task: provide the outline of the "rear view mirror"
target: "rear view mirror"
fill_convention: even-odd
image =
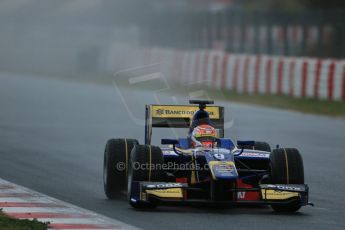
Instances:
[[[174,145],[179,144],[179,141],[175,139],[161,139],[161,144],[164,145]]]

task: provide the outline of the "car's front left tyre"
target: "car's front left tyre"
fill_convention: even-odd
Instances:
[[[274,149],[270,156],[270,175],[271,183],[276,184],[304,184],[304,169],[302,157],[298,150],[293,148],[282,148],[280,149]],[[301,204],[297,201],[296,202],[284,205],[271,205],[272,209],[278,212],[296,212],[301,208]]]

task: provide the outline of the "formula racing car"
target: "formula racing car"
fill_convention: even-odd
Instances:
[[[268,143],[249,140],[235,142],[230,139],[224,137],[224,108],[220,106],[213,106],[213,101],[201,100],[191,100],[189,105],[146,105],[145,144],[141,145],[137,140],[124,138],[108,140],[105,148],[104,159],[104,189],[107,197],[112,200],[122,194],[127,194],[129,204],[137,209],[150,208],[165,204],[167,205],[201,203],[221,205],[238,205],[242,204],[269,205],[277,212],[295,212],[303,206],[311,204],[308,200],[308,187],[304,182],[304,171],[302,158],[298,150],[294,148],[277,148],[272,150]],[[186,128],[190,130],[185,138],[171,139],[161,139],[161,147],[151,145],[152,133],[153,128]]]

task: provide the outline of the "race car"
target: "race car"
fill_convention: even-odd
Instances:
[[[224,138],[224,108],[220,106],[214,106],[214,101],[204,100],[190,100],[190,105],[146,105],[145,116],[145,142],[142,146],[137,140],[125,138],[108,140],[105,148],[104,159],[104,172],[103,177],[105,194],[110,199],[114,199],[123,194],[127,194],[129,204],[136,209],[154,208],[158,205],[171,205],[200,203],[232,206],[241,204],[260,205],[270,205],[276,212],[295,212],[305,205],[312,205],[308,200],[309,187],[304,182],[304,172],[302,156],[296,148],[277,148],[272,150],[268,143],[249,140],[235,142],[228,138]],[[171,139],[161,139],[161,147],[151,145],[152,133],[153,128],[189,128],[188,134],[185,138]]]

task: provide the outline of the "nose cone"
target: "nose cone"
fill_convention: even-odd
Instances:
[[[214,180],[234,180],[238,178],[238,173],[236,169],[235,165],[233,161],[210,161],[208,163],[212,176]]]

